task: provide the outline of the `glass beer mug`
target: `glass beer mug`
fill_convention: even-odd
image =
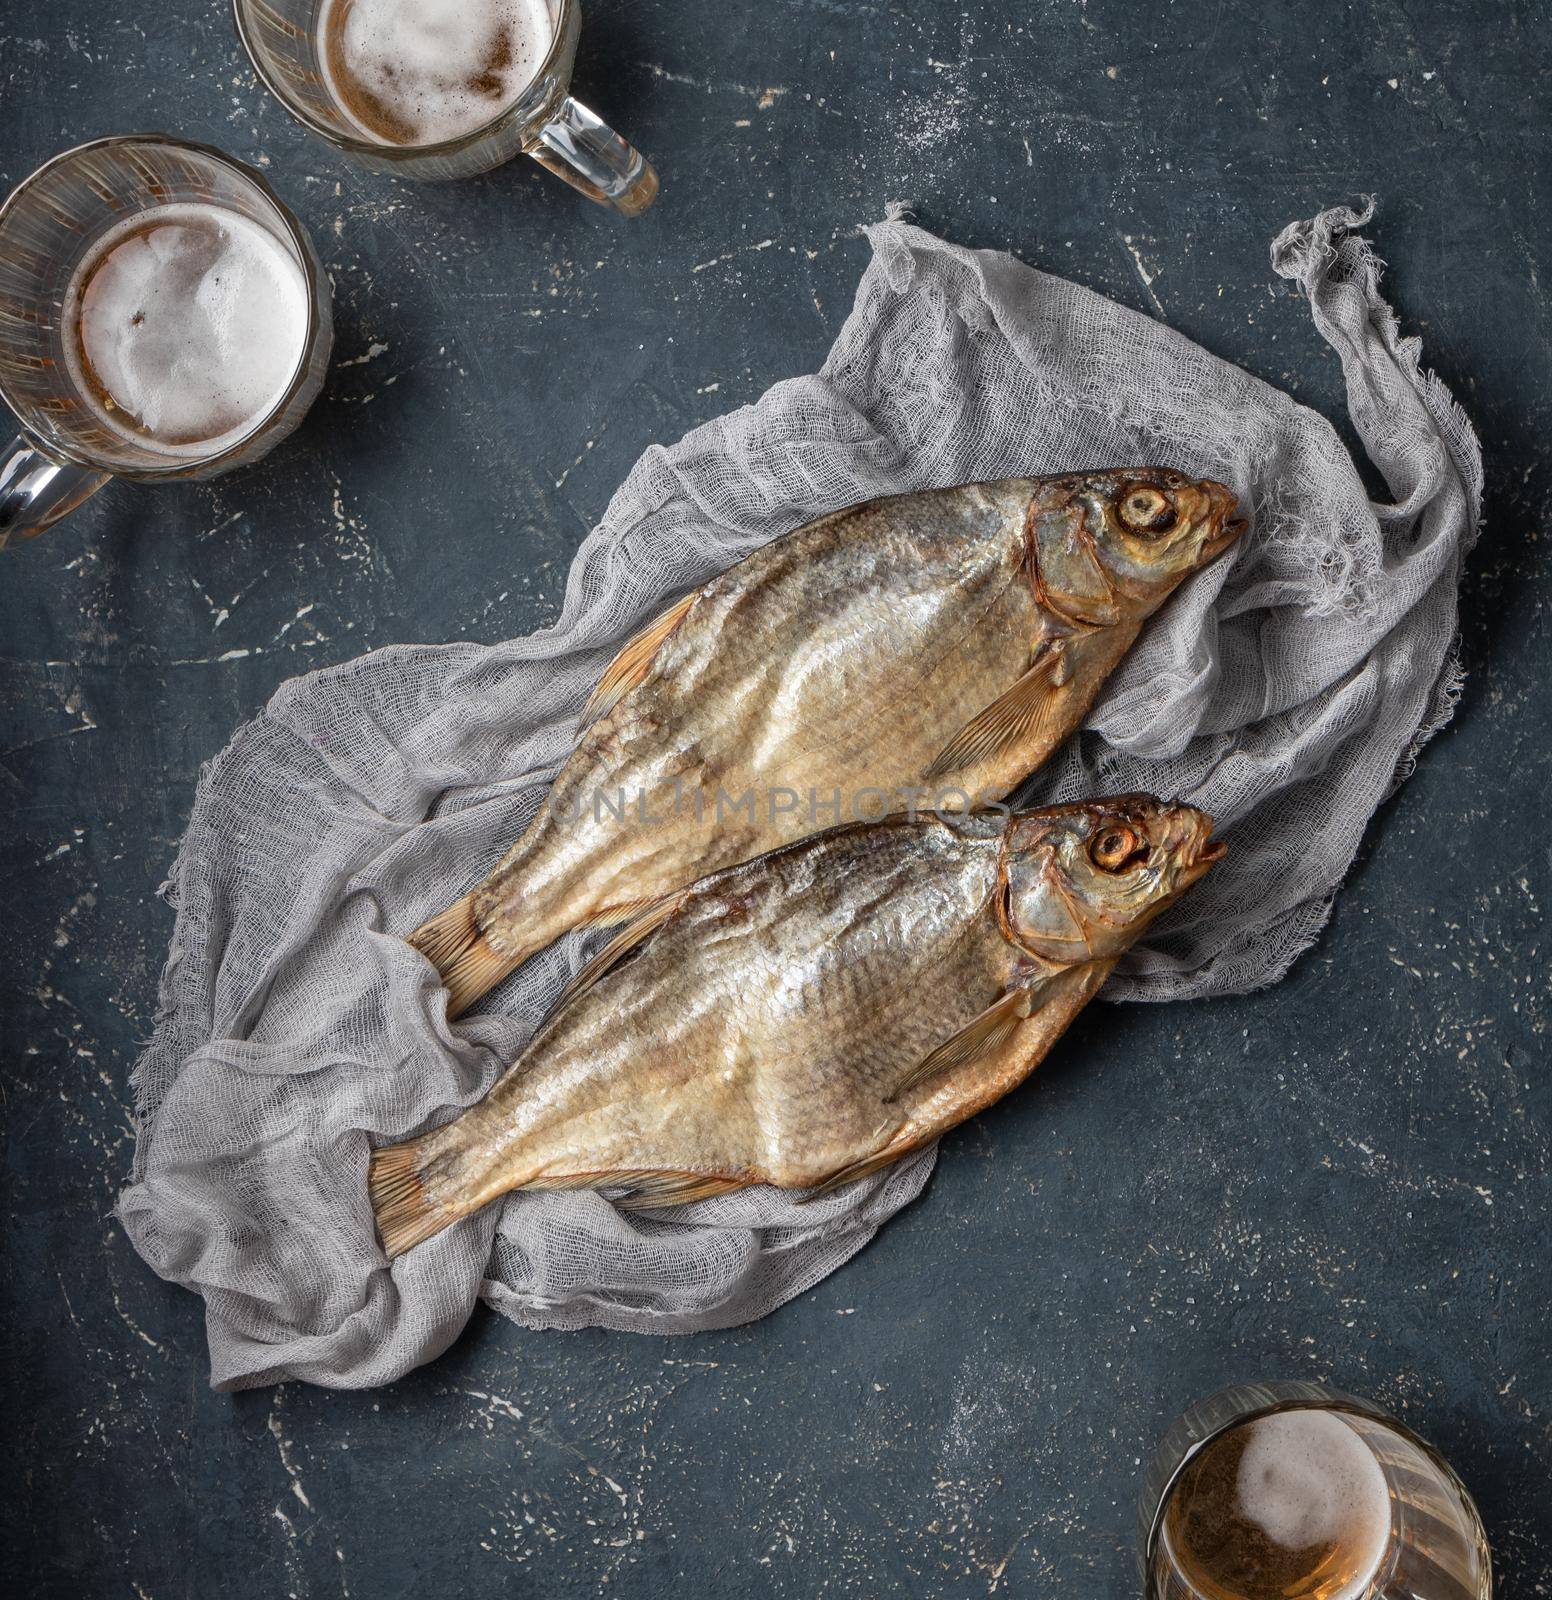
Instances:
[[[1434,1450],[1393,1419],[1363,1400],[1305,1382],[1276,1382],[1230,1387],[1191,1408],[1166,1435],[1150,1461],[1139,1497],[1140,1560],[1146,1600],[1490,1600],[1492,1585],[1487,1543],[1476,1508],[1460,1480]]]
[[[483,173],[525,152],[589,198],[632,217],[646,210],[657,194],[659,180],[650,162],[568,92],[581,24],[578,0],[233,0],[238,32],[261,81],[306,128],[367,167],[418,179],[453,179]]]
[[[0,459],[0,547],[43,531],[113,476],[152,481],[207,478],[259,458],[294,428],[324,383],[332,337],[329,291],[321,263],[301,225],[257,172],[209,147],[155,134],[103,138],[61,153],[31,175],[0,206],[0,395],[23,429]]]

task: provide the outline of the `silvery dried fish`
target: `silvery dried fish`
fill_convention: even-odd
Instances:
[[[1001,809],[950,819],[928,816],[838,827],[712,876],[663,900],[622,931],[582,972],[528,1047],[482,1102],[441,1128],[371,1154],[369,1189],[385,1251],[393,1257],[513,1189],[625,1189],[636,1206],[692,1202],[757,1183],[807,1190],[848,1182],[901,1158],[1007,1093],[1030,1073],[1143,929],[1223,853],[1203,812],[1137,795],[1010,814]]]
[[[516,966],[569,928],[618,922],[672,889],[837,822],[909,809],[913,798],[953,791],[985,801],[1003,797],[1075,729],[1141,626],[1183,579],[1222,552],[1240,533],[1229,489],[1158,468],[990,482],[881,500],[838,513],[776,539],[678,602],[618,654],[587,705],[578,742],[537,818],[483,883],[410,936],[444,976],[454,1016]]]

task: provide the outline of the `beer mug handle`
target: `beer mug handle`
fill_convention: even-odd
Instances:
[[[15,542],[35,537],[82,503],[111,476],[94,468],[54,460],[31,444],[24,436],[16,437],[0,459],[0,552]]]
[[[650,162],[583,104],[568,96],[538,133],[537,142],[527,150],[533,158],[594,201],[612,207],[629,216],[639,215],[651,205],[659,189],[659,179]]]

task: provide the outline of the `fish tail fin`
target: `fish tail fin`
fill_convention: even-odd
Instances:
[[[432,962],[449,991],[448,1015],[455,1018],[524,960],[523,951],[512,957],[495,949],[487,940],[477,920],[472,892],[455,901],[448,909],[426,921],[409,936],[408,942]]]
[[[444,1127],[410,1140],[372,1150],[369,1161],[368,1192],[385,1254],[392,1260],[468,1214],[468,1207],[439,1200],[437,1192],[446,1186],[438,1182],[431,1168],[449,1153],[448,1130]]]

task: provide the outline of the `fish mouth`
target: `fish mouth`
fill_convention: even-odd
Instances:
[[[1180,889],[1188,888],[1202,878],[1219,861],[1228,853],[1228,846],[1225,840],[1211,838],[1212,819],[1201,813],[1202,819],[1199,834],[1188,847],[1176,882]]]
[[[1176,547],[1189,556],[1192,565],[1198,568],[1207,564],[1231,545],[1248,529],[1249,519],[1235,516],[1238,506],[1238,496],[1228,486],[1216,480],[1204,478],[1187,484],[1176,490],[1176,504],[1179,515],[1180,544]]]
[[[1250,527],[1249,519],[1241,517],[1227,522],[1217,536],[1208,541],[1204,549],[1204,555],[1210,560],[1241,537]]]
[[[1200,880],[1227,852],[1227,842],[1212,837],[1214,819],[1207,813],[1185,803],[1179,803],[1164,842],[1174,861],[1173,889],[1177,894]]]
[[[1204,541],[1200,559],[1204,562],[1212,560],[1226,549],[1249,529],[1249,518],[1235,515],[1239,507],[1238,497],[1228,486],[1214,480],[1204,480],[1202,486],[1208,497],[1212,513],[1219,522],[1219,530]]]

